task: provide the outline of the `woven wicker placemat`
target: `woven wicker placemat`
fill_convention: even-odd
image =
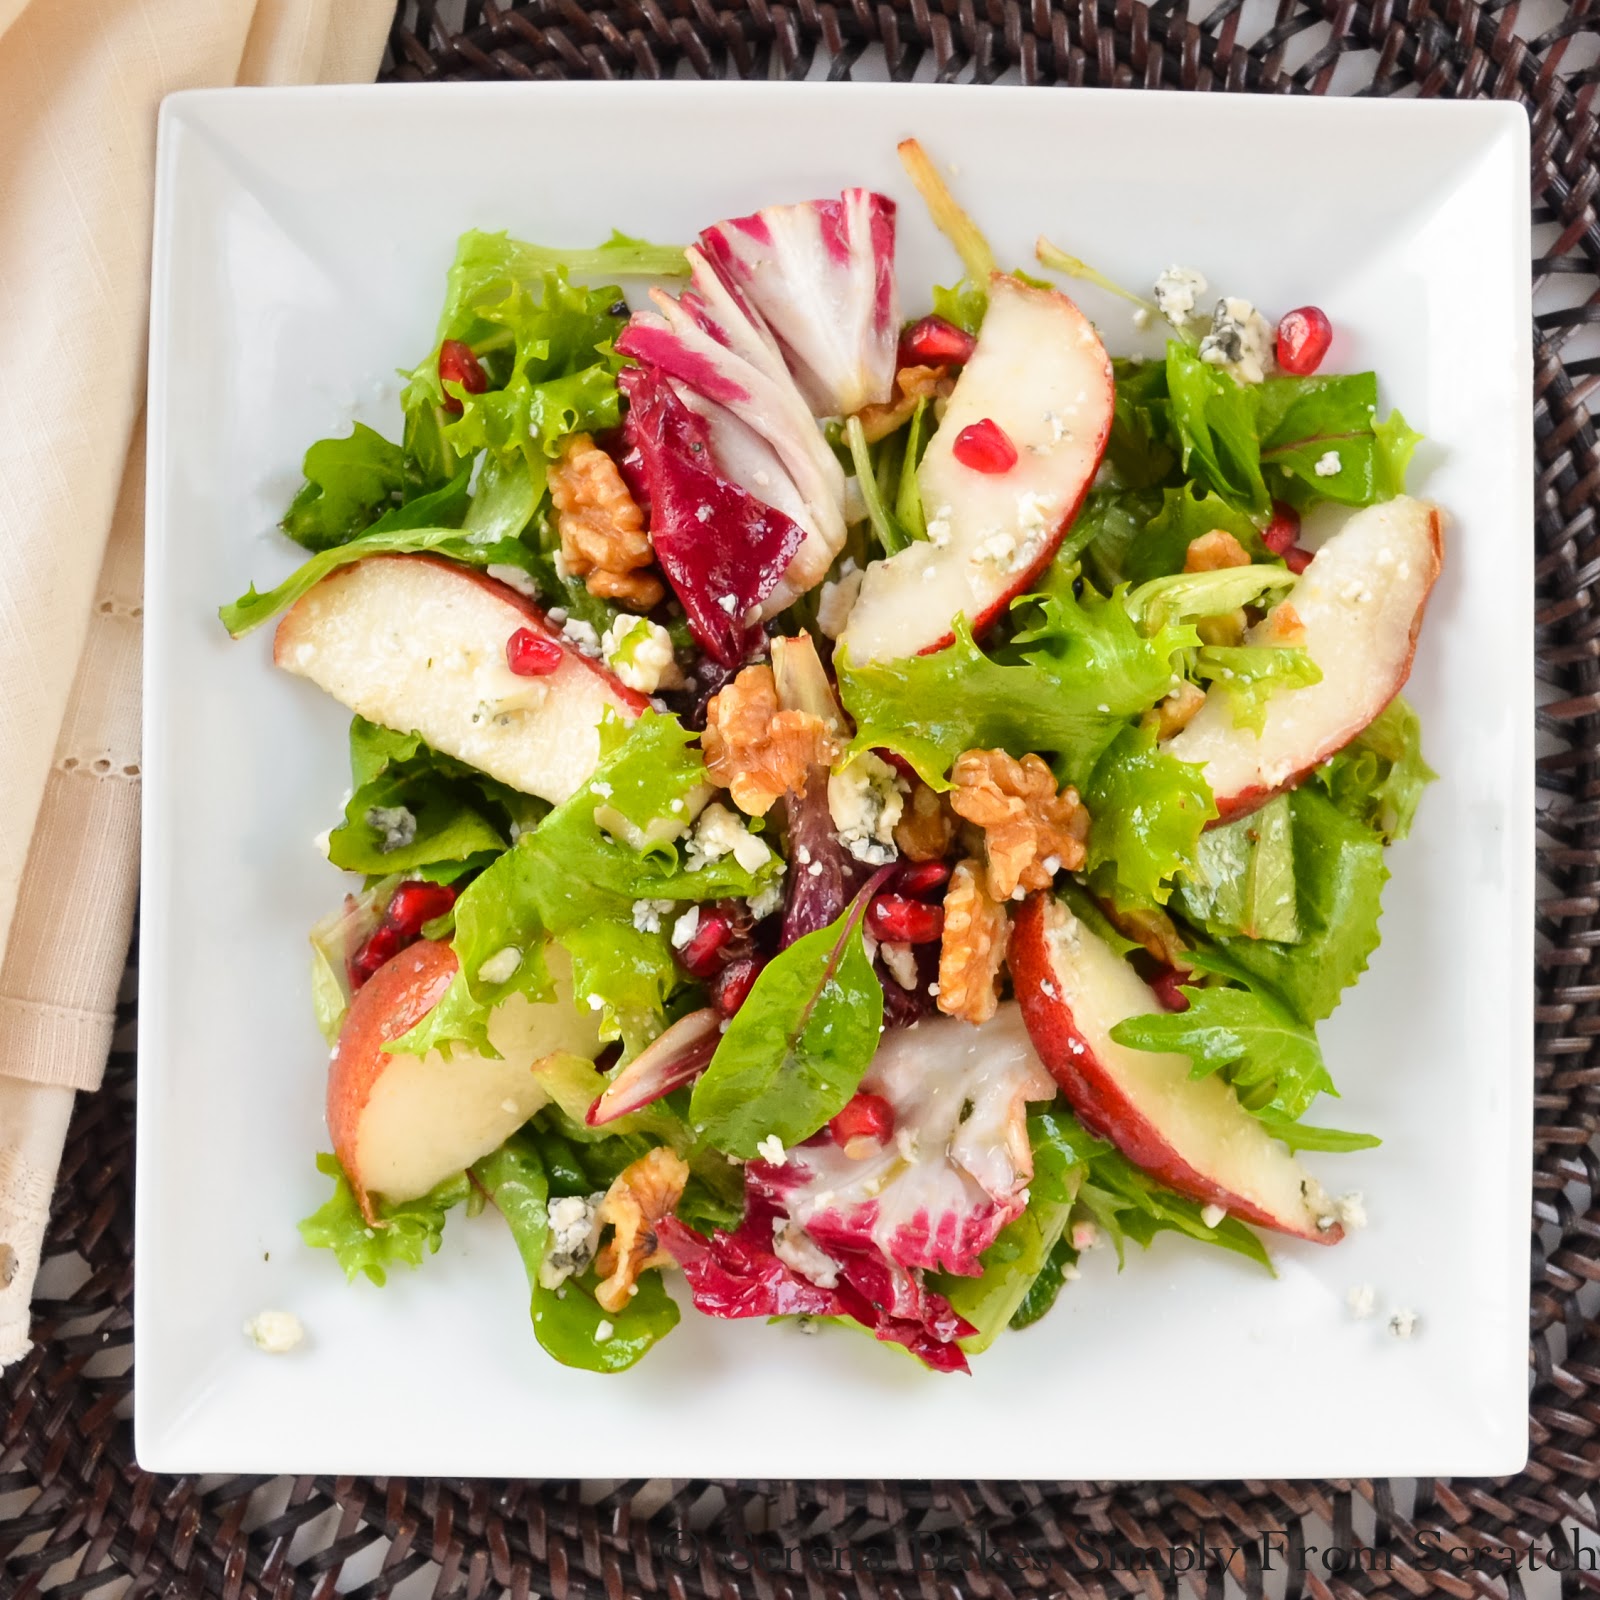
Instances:
[[[1595,117],[1600,0],[1479,5],[1467,0],[1220,0],[1212,11],[1134,0],[942,0],[714,4],[714,0],[548,0],[508,9],[480,0],[453,7],[404,0],[383,75],[398,79],[850,75],[1302,93],[1345,92],[1516,99],[1532,117],[1537,511],[1540,871],[1534,1231],[1530,1324],[1532,1458],[1524,1473],[1506,1481],[1163,1484],[1017,1483],[545,1484],[424,1480],[154,1478],[133,1463],[129,1423],[134,1078],[130,1027],[121,1029],[104,1090],[81,1100],[59,1179],[32,1354],[0,1378],[0,1594],[290,1596],[415,1594],[586,1597],[773,1595],[959,1596],[1160,1594],[1176,1582],[1220,1598],[1225,1557],[1247,1594],[1507,1593],[1504,1551],[1547,1551],[1600,1546],[1593,1492],[1600,1477],[1600,1346],[1588,1321],[1600,1300],[1600,1163],[1594,1150],[1600,1101],[1600,745],[1600,457],[1587,403],[1600,381],[1600,150]],[[939,1529],[957,1566],[932,1571],[928,1534]],[[1312,1545],[1362,1553],[1331,1573]],[[1110,1571],[1119,1545],[1151,1569]]]

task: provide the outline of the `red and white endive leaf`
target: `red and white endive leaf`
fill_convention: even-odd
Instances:
[[[850,1156],[835,1143],[814,1143],[792,1150],[782,1165],[754,1161],[746,1170],[750,1191],[771,1194],[830,1256],[873,1249],[898,1267],[977,1275],[979,1255],[1023,1208],[1033,1165],[1026,1123],[1027,1102],[1054,1098],[1055,1084],[1033,1050],[1018,1007],[1008,1003],[981,1027],[942,1016],[887,1034],[860,1087],[889,1101],[895,1113],[895,1134],[876,1154]]]
[[[894,270],[895,205],[888,197],[861,189],[848,189],[837,199],[769,207],[749,216],[718,223],[700,234],[700,247],[728,285],[761,317],[780,345],[799,386],[817,417],[839,417],[889,399],[894,376],[899,318]]]

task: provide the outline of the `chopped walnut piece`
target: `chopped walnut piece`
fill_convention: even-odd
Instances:
[[[1237,646],[1243,642],[1248,619],[1242,607],[1231,612],[1199,618],[1195,625],[1202,644],[1225,647]]]
[[[836,743],[822,718],[799,710],[779,710],[773,669],[763,663],[745,668],[709,702],[702,743],[709,779],[730,791],[735,804],[748,815],[761,816],[786,792],[804,793],[808,774],[813,767],[829,767],[838,754]]]
[[[1084,863],[1090,818],[1073,787],[1058,792],[1054,776],[1040,756],[1029,753],[1020,762],[1001,749],[965,751],[951,771],[954,787],[949,798],[955,813],[983,830],[988,894],[998,901],[1009,900],[1016,889],[1033,890],[1046,887],[1059,869],[1077,870]]]
[[[998,978],[1010,933],[1006,907],[986,893],[981,863],[971,859],[960,862],[951,876],[944,902],[944,923],[941,941],[937,1003],[940,1011],[976,1024],[989,1020],[998,1004]]]
[[[944,797],[919,780],[913,785],[912,792],[894,832],[895,842],[902,854],[911,862],[923,862],[941,859],[948,853],[955,837],[957,825]]]
[[[568,573],[583,577],[590,593],[644,611],[658,605],[666,592],[658,576],[646,571],[654,557],[640,508],[632,498],[613,460],[585,433],[573,434],[560,458],[548,469],[548,482],[561,542],[561,554]]]
[[[1285,601],[1278,605],[1268,614],[1256,635],[1255,642],[1264,645],[1276,647],[1304,647],[1307,637],[1304,622],[1291,602]]]
[[[1163,911],[1156,907],[1120,910],[1109,900],[1102,903],[1102,908],[1112,925],[1126,937],[1137,942],[1152,956],[1164,965],[1186,974],[1194,969],[1188,950],[1171,918]]]
[[[865,437],[869,443],[876,442],[894,431],[911,418],[920,399],[926,398],[936,402],[947,398],[954,389],[954,381],[945,365],[914,365],[900,368],[896,374],[896,395],[889,401],[864,407],[856,415],[862,424]]]
[[[1251,558],[1238,539],[1232,534],[1220,529],[1215,529],[1190,542],[1185,559],[1184,572],[1196,573],[1250,565]]]
[[[602,1308],[613,1313],[623,1311],[631,1300],[637,1278],[642,1272],[671,1263],[673,1258],[658,1246],[656,1225],[676,1207],[690,1174],[686,1162],[668,1147],[658,1147],[629,1165],[614,1180],[599,1207],[598,1218],[602,1226],[611,1226],[615,1232],[595,1258],[595,1270],[605,1280],[596,1287],[595,1298]]]
[[[1143,719],[1146,725],[1154,727],[1158,741],[1164,741],[1173,737],[1191,722],[1205,701],[1205,693],[1196,685],[1186,680],[1146,712]]]

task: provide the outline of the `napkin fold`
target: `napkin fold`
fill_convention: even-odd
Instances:
[[[0,0],[0,371],[0,726],[0,1367],[28,1350],[28,1305],[75,1092],[97,1088],[111,1041],[117,991],[131,932],[138,880],[144,384],[157,107],[170,91],[228,85],[371,81],[394,10],[388,0]]]

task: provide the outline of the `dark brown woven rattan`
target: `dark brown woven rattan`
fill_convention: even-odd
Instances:
[[[1600,0],[1485,5],[1459,0],[1262,0],[1255,24],[1236,0],[1191,12],[1182,0],[985,0],[794,1],[548,0],[508,9],[480,0],[450,8],[404,0],[383,74],[396,79],[729,76],[879,76],[1292,93],[1343,92],[1516,99],[1532,118],[1537,486],[1540,873],[1530,1465],[1510,1481],[1201,1484],[973,1483],[571,1485],[423,1480],[151,1478],[133,1463],[127,1413],[132,1277],[133,1055],[121,1039],[103,1092],[81,1100],[61,1172],[47,1250],[68,1288],[36,1303],[35,1351],[0,1378],[0,1594],[289,1596],[382,1595],[408,1577],[407,1592],[442,1596],[865,1595],[1161,1594],[1159,1573],[1097,1570],[1113,1545],[1171,1555],[1195,1594],[1221,1595],[1219,1548],[1254,1542],[1230,1570],[1252,1596],[1284,1580],[1262,1572],[1259,1540],[1272,1531],[1278,1573],[1304,1543],[1367,1551],[1356,1570],[1327,1573],[1319,1555],[1287,1574],[1287,1593],[1505,1594],[1504,1551],[1599,1545],[1594,1491],[1600,1476],[1600,1344],[1589,1322],[1600,1303],[1600,1055],[1600,602],[1600,455],[1587,405],[1600,381],[1600,150],[1595,117]],[[943,1527],[966,1568],[932,1573],[914,1543],[919,1531]],[[804,1543],[829,1570],[768,1572],[774,1546]],[[1439,1544],[1480,1551],[1474,1562],[1442,1560]]]

